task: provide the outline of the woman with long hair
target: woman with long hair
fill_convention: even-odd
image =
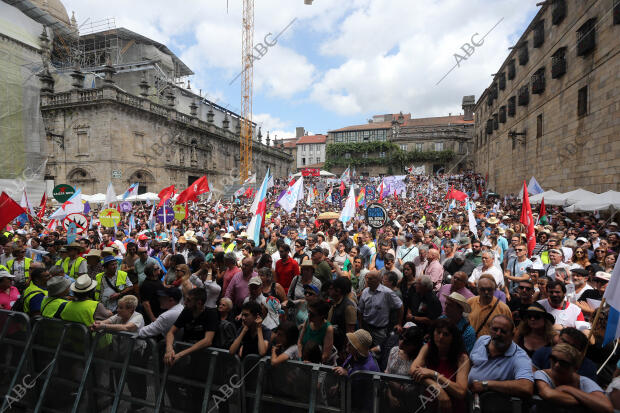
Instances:
[[[613,273],[614,267],[617,260],[617,254],[613,253],[607,253],[605,257],[603,262],[604,272],[609,273]]]
[[[419,353],[424,343],[424,330],[417,327],[411,327],[402,331],[399,337],[398,346],[395,346],[390,350],[385,373],[404,376],[408,376],[411,365]],[[410,393],[415,389],[410,385],[405,384],[396,381],[389,381],[386,393],[390,408],[401,408],[405,409],[410,406],[403,405],[411,400]]]
[[[554,344],[553,340],[555,335],[553,327],[555,320],[554,316],[546,311],[541,305],[535,302],[528,307],[525,313],[514,337],[514,342],[526,351],[531,358],[535,351],[545,346],[550,346]]]
[[[405,262],[403,266],[403,278],[399,282],[399,287],[401,292],[402,298],[403,303],[409,303],[409,299],[410,295],[413,291],[415,282],[415,265],[411,260],[410,262]]]
[[[573,263],[578,265],[585,269],[586,267],[590,265],[590,261],[588,260],[588,256],[587,252],[584,248],[580,247],[577,247],[573,255],[572,259]]]
[[[471,366],[470,361],[465,349],[462,337],[457,327],[450,321],[446,319],[439,319],[435,322],[433,331],[430,335],[431,339],[422,349],[412,364],[409,373],[416,382],[424,385],[439,384],[440,392],[438,397],[439,403],[439,412],[457,412],[462,413],[466,412],[466,406],[465,399],[467,395],[468,377]]]

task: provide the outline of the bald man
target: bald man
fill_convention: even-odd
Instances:
[[[424,270],[424,274],[428,276],[431,280],[433,284],[433,291],[438,292],[441,287],[443,279],[444,269],[439,260],[441,255],[437,249],[431,248],[428,253],[428,264]]]

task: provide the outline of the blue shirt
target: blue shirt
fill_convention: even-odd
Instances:
[[[534,383],[531,360],[525,351],[513,342],[503,355],[490,359],[489,358],[487,347],[491,339],[487,334],[479,338],[476,342],[470,356],[472,366],[468,377],[469,383],[476,381],[483,381],[496,380],[500,381],[526,379]]]
[[[546,369],[550,368],[550,362],[549,357],[551,354],[552,348],[549,346],[545,346],[537,350],[536,350],[532,356],[532,362],[533,366],[540,370]],[[585,357],[582,362],[580,367],[577,372],[580,376],[588,378],[595,381],[597,380],[597,373],[596,375],[597,368],[596,364],[591,360],[589,358]]]

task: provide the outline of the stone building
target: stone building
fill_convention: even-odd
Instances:
[[[475,102],[474,96],[464,96],[462,106],[465,114],[439,117],[412,118],[410,113],[376,115],[366,124],[350,126],[334,130],[328,132],[327,144],[326,167],[332,172],[338,174],[344,171],[348,166],[355,167],[357,174],[368,176],[405,173],[405,167],[423,167],[426,174],[442,171],[455,173],[472,167],[473,143],[472,139],[474,122],[473,113]]]
[[[489,188],[501,193],[518,193],[525,181],[534,175],[543,188],[564,192],[580,187],[595,192],[619,189],[620,153],[620,133],[618,121],[620,117],[620,1],[601,0],[585,2],[573,0],[546,1],[515,45],[476,104],[475,147],[475,167],[477,172],[488,175]]]
[[[38,74],[41,87],[40,110],[45,128],[39,151],[47,157],[45,179],[57,183],[67,183],[82,188],[84,193],[104,192],[110,180],[119,192],[135,181],[140,184],[140,192],[158,192],[161,188],[174,184],[181,190],[199,177],[206,174],[212,187],[218,190],[238,182],[240,159],[239,139],[240,131],[240,116],[205,98],[200,91],[194,91],[186,77],[194,73],[164,45],[124,28],[108,28],[104,31],[78,34],[76,24],[68,19],[60,1],[36,0],[40,7],[48,7],[53,3],[55,13],[61,16],[58,27],[68,27],[63,33],[50,29],[39,41],[44,67]],[[254,125],[252,171],[262,177],[269,167],[275,177],[285,177],[290,173],[291,156],[263,141],[262,132]],[[20,0],[2,0],[11,3],[18,9]]]

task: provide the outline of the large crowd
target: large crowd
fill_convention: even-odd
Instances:
[[[598,308],[612,275],[620,247],[618,225],[610,217],[567,213],[560,208],[549,208],[535,228],[536,246],[529,257],[525,227],[520,221],[522,203],[518,197],[485,193],[483,176],[467,173],[458,175],[408,176],[404,195],[387,194],[381,201],[389,215],[386,225],[376,230],[365,222],[363,205],[352,220],[318,219],[321,213],[340,209],[322,197],[287,212],[275,205],[277,195],[289,183],[277,180],[267,196],[267,212],[258,243],[248,237],[251,199],[189,203],[187,218],[164,223],[149,222],[150,206],[137,202],[113,229],[99,226],[96,207],[90,211],[90,227],[69,244],[62,226],[50,231],[43,222],[8,225],[0,237],[0,308],[83,324],[94,331],[127,331],[139,337],[166,340],[163,362],[171,366],[207,347],[218,347],[242,358],[252,354],[269,357],[273,367],[292,359],[332,366],[335,374],[345,376],[363,370],[406,376],[422,386],[436,386],[439,411],[466,412],[468,393],[495,392],[527,399],[537,395],[556,406],[580,406],[596,413],[620,409],[620,353],[614,340],[603,345],[609,307]],[[387,408],[406,409],[417,395],[412,385],[393,383],[381,391]],[[470,204],[476,222],[474,234],[464,204],[445,199],[448,188],[458,188],[476,198]],[[373,393],[364,383],[351,383],[360,386],[352,403],[364,412],[371,409]],[[144,386],[134,385],[129,389],[135,397],[145,396]],[[175,352],[176,340],[191,343],[184,351]],[[368,182],[362,177],[352,181],[362,187]],[[183,402],[181,395],[170,392],[169,396]]]

